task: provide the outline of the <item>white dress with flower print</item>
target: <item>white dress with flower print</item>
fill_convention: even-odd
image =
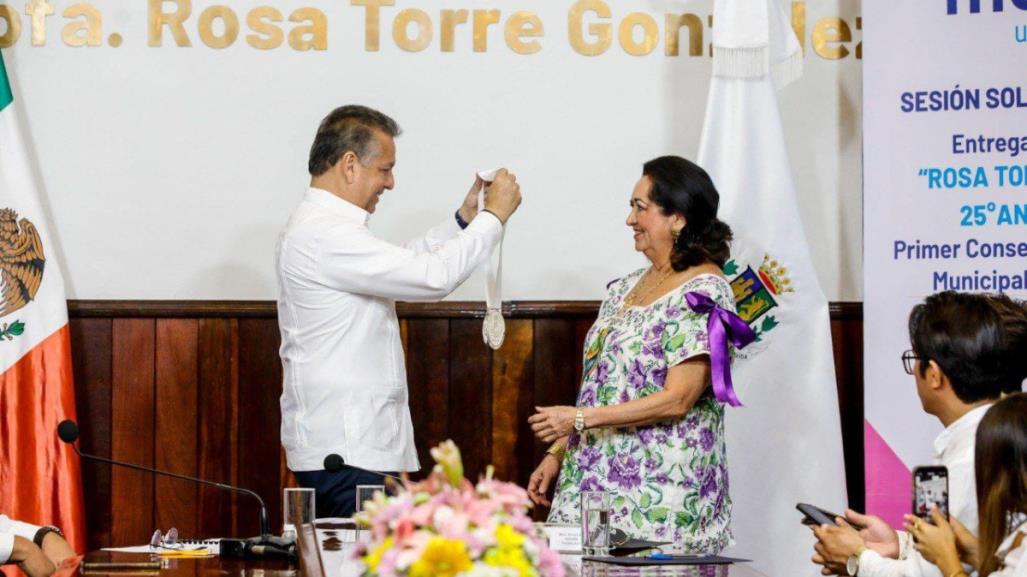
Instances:
[[[724,409],[708,389],[684,417],[641,427],[589,429],[583,435],[571,434],[559,477],[556,494],[549,517],[551,523],[580,523],[580,492],[601,490],[611,493],[613,508],[610,523],[635,538],[673,542],[672,550],[688,553],[718,553],[729,544],[731,508],[723,424]],[[578,407],[611,406],[646,397],[663,389],[668,368],[699,355],[708,355],[707,315],[691,311],[685,299],[688,292],[702,292],[725,310],[735,311],[732,289],[725,279],[711,274],[700,274],[646,307],[633,307],[621,312],[623,299],[645,271],[640,270],[610,284],[607,296],[585,340],[583,379],[577,403]]]

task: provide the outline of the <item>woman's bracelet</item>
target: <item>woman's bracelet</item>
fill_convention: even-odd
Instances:
[[[551,445],[547,450],[546,453],[555,457],[558,461],[562,461],[566,451],[566,448],[564,443],[558,440]]]
[[[959,568],[951,573],[946,577],[968,577],[965,571],[961,568]]]

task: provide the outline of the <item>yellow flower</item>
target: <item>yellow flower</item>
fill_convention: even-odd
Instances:
[[[460,541],[447,539],[440,537],[433,537],[426,546],[419,559],[412,564],[409,571],[409,577],[452,577],[473,567],[465,544]]]
[[[519,577],[536,577],[537,574],[521,548],[494,548],[487,551],[484,556],[484,562],[490,566],[514,569],[518,572]]]
[[[499,548],[504,549],[514,548],[518,549],[522,548],[525,537],[508,524],[499,524],[495,532],[497,543]]]
[[[363,560],[372,574],[377,571],[377,568],[381,561],[382,557],[387,551],[393,547],[394,541],[392,537],[388,537],[376,548],[371,552],[364,556]]]

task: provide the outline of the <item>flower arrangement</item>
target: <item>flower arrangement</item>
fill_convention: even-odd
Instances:
[[[525,490],[513,484],[492,480],[492,466],[476,485],[465,479],[459,450],[452,441],[447,441],[430,451],[437,464],[427,479],[418,483],[407,482],[398,495],[391,497],[378,493],[355,518],[358,523],[371,529],[371,542],[359,544],[354,553],[355,559],[363,563],[365,576],[394,577],[564,577],[565,571],[559,557],[537,532],[527,512],[531,505]]]

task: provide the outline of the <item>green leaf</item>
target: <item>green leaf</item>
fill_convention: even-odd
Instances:
[[[650,507],[651,503],[651,496],[647,493],[643,493],[639,502],[639,507],[644,509]]]
[[[669,509],[665,507],[659,507],[651,509],[647,513],[647,517],[650,522],[657,523],[662,523],[667,521],[669,514]]]
[[[686,338],[686,334],[680,334],[669,340],[665,348],[665,350],[672,352],[677,350],[681,348]]]
[[[8,330],[8,333],[15,336],[19,336],[23,334],[25,326],[23,322],[18,320],[11,324]]]
[[[637,355],[640,351],[642,346],[640,341],[636,341],[636,342],[632,344],[629,348],[629,349],[633,354]]]
[[[633,522],[637,528],[641,528],[645,522],[639,508],[635,508],[632,514],[631,518]]]
[[[730,260],[726,262],[723,268],[723,271],[726,276],[732,276],[736,274],[738,270],[738,266],[734,259],[730,259]]]
[[[622,507],[626,504],[626,500],[624,496],[619,496],[614,499],[612,504],[614,508],[620,508]]]

